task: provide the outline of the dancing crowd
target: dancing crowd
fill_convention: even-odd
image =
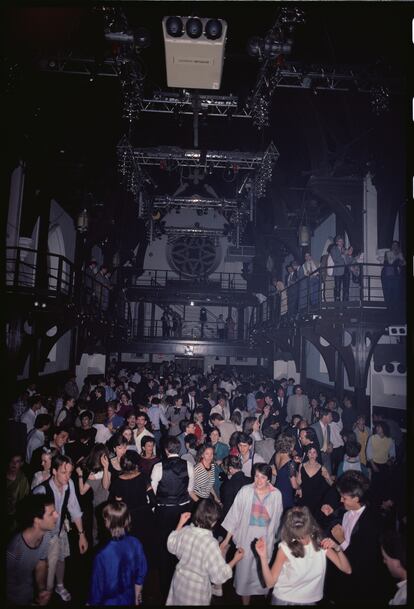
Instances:
[[[268,604],[375,603],[406,604],[406,555],[405,442],[398,424],[376,413],[371,422],[353,406],[351,394],[339,401],[335,395],[310,395],[292,379],[272,379],[233,370],[181,373],[174,364],[163,363],[159,371],[147,366],[128,370],[111,363],[105,376],[87,377],[80,391],[74,374],[57,395],[40,395],[33,383],[10,407],[8,430],[7,495],[7,599],[11,605],[60,602],[95,605],[152,605],[155,588],[163,605],[218,605],[233,588],[243,606],[257,599]],[[67,589],[78,579],[77,589]]]

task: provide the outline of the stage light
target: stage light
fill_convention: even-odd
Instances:
[[[200,19],[196,18],[191,18],[187,20],[186,27],[186,31],[188,36],[193,39],[199,38],[201,36],[203,29],[202,23],[201,23]]]
[[[389,373],[393,373],[395,369],[394,364],[393,364],[390,362],[385,365],[386,372],[387,371]]]
[[[207,23],[205,27],[205,34],[208,39],[214,40],[219,39],[222,33],[222,26],[221,22],[217,19],[210,19]]]
[[[182,19],[180,17],[172,16],[167,18],[166,25],[166,30],[169,35],[173,37],[177,38],[182,36],[184,32]]]
[[[406,372],[406,366],[402,364],[398,364],[397,369],[398,373],[403,374],[407,373]]]
[[[195,302],[194,304],[194,301],[190,301],[190,306],[194,306]]]
[[[262,38],[261,38],[257,36],[253,37],[248,40],[247,49],[248,54],[253,57],[260,57],[263,53],[264,42]]]
[[[137,28],[134,34],[134,42],[136,46],[140,49],[146,48],[150,46],[151,42],[151,38],[149,32],[145,28],[141,27],[140,27],[138,28]]]

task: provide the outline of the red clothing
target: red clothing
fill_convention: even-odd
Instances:
[[[197,444],[201,444],[202,442],[203,430],[201,426],[197,423],[195,423],[195,428],[194,435],[196,436],[197,440]]]

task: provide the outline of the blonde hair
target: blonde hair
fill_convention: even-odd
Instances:
[[[105,525],[113,538],[119,538],[125,535],[129,529],[131,521],[131,518],[129,510],[126,504],[122,501],[113,501],[105,506],[102,513]]]
[[[291,551],[293,556],[298,557],[304,557],[305,553],[304,545],[301,541],[304,537],[309,536],[315,550],[319,552],[322,538],[322,532],[307,506],[302,507],[294,507],[286,511],[281,531],[281,538],[288,546]]]

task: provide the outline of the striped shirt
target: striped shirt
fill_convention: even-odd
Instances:
[[[194,493],[201,498],[208,498],[213,488],[215,479],[215,466],[213,463],[209,471],[204,467],[202,463],[198,463],[194,469]]]

